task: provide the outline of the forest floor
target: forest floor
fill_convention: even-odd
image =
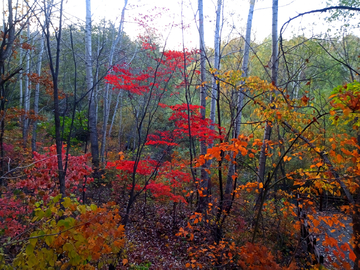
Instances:
[[[320,252],[320,254],[324,256],[324,266],[329,269],[344,269],[342,268],[346,266],[341,266],[344,262],[347,263],[353,268],[353,262],[349,258],[349,251],[344,251],[341,247],[342,245],[347,243],[351,246],[350,241],[352,237],[352,221],[351,217],[338,212],[332,211],[328,211],[324,212],[319,212],[317,216],[329,216],[334,215],[338,216],[338,219],[343,226],[339,225],[335,225],[330,228],[328,224],[321,220],[320,227],[321,232],[317,237],[317,247]],[[322,245],[325,239],[325,235],[326,235],[335,239],[338,241],[338,245],[333,247]],[[337,265],[341,267],[339,268],[337,266]],[[338,256],[335,255],[339,254]]]
[[[189,269],[185,266],[191,259],[188,254],[188,250],[190,243],[184,238],[176,235],[181,227],[185,228],[191,213],[189,209],[191,208],[180,203],[166,202],[162,204],[158,202],[154,203],[152,199],[143,196],[138,198],[131,211],[131,217],[126,227],[126,235],[127,241],[119,263],[116,269],[140,269],[144,270],[161,269]],[[344,243],[349,243],[352,233],[351,218],[342,214],[337,211],[325,211],[317,213],[317,216],[326,216],[339,215],[339,221],[346,226],[334,226],[330,228],[325,222],[321,221],[319,227],[320,233],[316,234],[317,238],[317,248],[324,257],[324,266],[328,269],[346,269],[333,267],[333,263],[341,264],[334,254],[338,249],[335,247],[328,247],[321,245],[325,239],[325,234],[339,240],[339,247]],[[121,207],[119,212],[125,212],[126,203],[126,197],[125,193],[119,194],[115,194],[109,185],[102,184],[95,187],[90,187],[87,193],[88,203],[92,202],[100,205],[107,202],[112,198],[117,198],[117,202]],[[300,250],[296,260],[303,261],[302,258],[307,255]],[[344,252],[346,262],[351,263],[349,259],[349,252]],[[198,242],[198,244],[202,242],[200,237],[195,236],[193,243]],[[127,260],[125,264],[121,263],[123,259]]]
[[[126,235],[127,241],[124,252],[121,256],[127,260],[126,265],[119,264],[116,269],[187,269],[185,266],[189,259],[187,253],[189,245],[187,241],[176,235],[179,231],[179,227],[185,227],[187,222],[187,217],[191,214],[185,212],[185,208],[180,204],[176,204],[176,214],[174,217],[174,205],[170,208],[164,206],[170,204],[167,203],[162,206],[158,204],[154,204],[151,199],[143,200],[145,198],[139,198],[139,200],[135,203],[131,212],[131,217],[126,227]],[[94,189],[90,189],[88,196],[89,200],[95,203],[100,204],[107,202],[111,196],[112,192],[107,185],[102,185]],[[123,195],[118,194],[119,201]],[[125,204],[119,202],[125,208]]]

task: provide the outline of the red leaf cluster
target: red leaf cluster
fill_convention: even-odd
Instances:
[[[26,227],[22,221],[27,218],[26,215],[31,212],[31,208],[28,204],[24,204],[22,200],[18,198],[5,196],[0,199],[0,232],[4,229],[4,236],[8,236],[12,237],[24,231]]]
[[[148,139],[147,145],[163,145],[174,146],[178,145],[174,142],[177,139],[182,139],[186,136],[191,136],[196,138],[209,144],[213,143],[217,139],[224,139],[225,129],[220,127],[216,124],[212,124],[210,119],[208,118],[203,119],[199,111],[203,107],[196,105],[186,104],[186,103],[169,106],[165,104],[159,103],[159,106],[163,108],[169,107],[173,112],[168,121],[173,121],[175,125],[175,129],[171,133],[167,131],[162,132],[157,130],[157,134],[152,134],[148,136],[147,141]]]
[[[48,151],[44,154],[40,154],[34,151],[34,166],[25,170],[27,176],[26,178],[15,183],[15,188],[24,189],[42,197],[45,202],[49,200],[49,196],[55,196],[59,193],[59,189],[57,188],[58,170],[56,149],[55,145],[45,149]],[[68,165],[65,180],[65,185],[67,194],[75,192],[78,188],[81,189],[83,185],[94,180],[90,176],[92,172],[92,168],[86,164],[91,154],[86,154],[81,156],[76,156],[68,155]],[[65,165],[65,149],[63,149],[63,161]]]
[[[176,162],[165,162],[161,164],[155,160],[148,159],[138,162],[135,167],[135,161],[124,160],[120,160],[113,162],[109,162],[106,168],[110,168],[114,167],[122,172],[118,177],[120,181],[127,181],[135,170],[136,175],[147,176],[151,176],[156,170],[156,179],[151,180],[145,184],[137,184],[133,187],[136,191],[149,190],[155,198],[162,199],[168,199],[178,203],[179,201],[186,202],[182,195],[174,195],[174,188],[181,188],[184,183],[188,183],[192,176],[187,172],[183,170],[184,164],[180,164]],[[132,189],[132,184],[129,184],[127,188]]]
[[[128,91],[133,94],[142,95],[150,91],[149,85],[152,83],[148,83],[150,76],[148,72],[152,69],[150,68],[146,71],[142,71],[138,74],[133,73],[131,68],[125,68],[118,65],[113,67],[113,71],[117,74],[108,74],[105,78],[106,82],[112,85],[114,89],[120,89]]]

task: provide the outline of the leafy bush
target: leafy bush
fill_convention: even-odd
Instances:
[[[73,127],[71,133],[71,138],[70,142],[72,145],[81,143],[87,141],[89,136],[88,123],[87,115],[85,111],[77,111],[74,118]],[[63,117],[61,115],[60,120],[62,128],[61,132],[63,141],[67,141],[70,134],[70,130],[71,126],[72,118],[67,116]],[[48,134],[55,139],[55,127],[52,122],[45,122],[39,124],[40,127],[45,129]]]

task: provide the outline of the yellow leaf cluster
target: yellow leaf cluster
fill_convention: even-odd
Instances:
[[[68,197],[63,200],[62,204],[64,209],[61,209],[59,203],[51,201],[46,210],[38,210],[37,215],[40,226],[32,232],[29,239],[24,245],[25,252],[20,253],[13,261],[13,266],[22,269],[45,269],[53,267],[57,265],[62,269],[66,269],[75,267],[78,269],[95,269],[94,265],[104,256],[108,259],[116,261],[115,255],[120,251],[125,244],[125,233],[123,225],[119,225],[121,220],[118,210],[113,203],[109,203],[100,207],[93,205],[87,206],[79,204],[76,200],[72,200]],[[61,254],[63,258],[60,260],[58,259]],[[57,220],[60,215],[61,219]],[[56,198],[56,202],[60,198]]]

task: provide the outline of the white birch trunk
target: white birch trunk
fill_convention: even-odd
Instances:
[[[111,121],[111,123],[109,129],[109,137],[110,137],[112,130],[115,119],[119,105],[120,105],[120,109],[121,108],[122,102],[122,89],[120,89],[116,99],[116,102],[113,114]],[[120,118],[120,122],[121,124],[121,120]]]
[[[247,22],[245,41],[244,53],[242,65],[242,77],[247,77],[248,75],[248,66],[250,49],[251,37],[251,32],[253,16],[255,3],[255,0],[251,0],[249,10]],[[243,102],[244,98],[243,89],[241,88],[238,94],[237,109],[237,113],[235,127],[235,132],[234,136],[235,138],[239,136],[241,123],[242,113]]]
[[[206,108],[206,88],[204,84],[206,79],[205,78],[205,53],[204,30],[203,6],[203,0],[198,0],[199,20],[199,27],[200,49],[200,84],[201,82],[200,89],[200,106],[203,106],[200,110],[201,117],[205,120]],[[200,187],[205,197],[200,196],[199,204],[198,206],[200,211],[204,210],[206,200],[206,196],[210,187],[210,183],[208,173],[206,172],[207,164],[204,164],[201,168],[201,178]],[[205,155],[207,151],[206,143],[202,140],[200,143],[200,154]]]
[[[108,124],[111,97],[109,97],[109,84],[106,84],[106,86],[104,96],[104,111],[103,128],[103,132],[101,148],[101,157],[103,163],[105,156],[106,139],[107,135],[107,122]],[[113,65],[113,59],[116,46],[119,44],[119,48],[121,48],[124,20],[125,15],[125,11],[128,1],[129,0],[125,0],[124,6],[122,10],[121,17],[119,25],[118,32],[116,40],[112,43],[111,51],[110,52],[108,64],[109,68]],[[111,136],[110,129],[109,131],[109,137]],[[114,116],[116,112],[115,110],[114,114]]]
[[[203,85],[205,81],[205,51],[204,32],[204,28],[203,7],[203,0],[198,0],[199,18],[199,28],[200,48],[200,84],[201,82],[200,89],[200,105],[204,107],[201,110],[201,114],[202,118],[205,118],[206,109],[206,89],[204,85]]]
[[[22,76],[23,71],[20,71],[19,74],[19,109],[21,110],[23,107],[23,74]],[[23,53],[24,51],[22,47],[20,45],[20,57],[19,66],[22,67],[23,65]],[[22,31],[20,31],[19,38],[19,42],[21,45],[23,41],[22,36]],[[4,8],[3,17],[3,21],[4,33],[5,31],[5,10]],[[20,123],[22,124],[24,120],[24,116],[22,114],[20,117]],[[6,1],[3,1],[3,6],[5,2]]]
[[[22,109],[23,107],[23,75],[21,70],[19,73],[19,97],[20,95],[19,102],[19,108]],[[23,50],[20,46],[20,61],[19,66],[22,67],[23,63]],[[20,43],[21,45],[23,41],[22,38],[22,34],[20,31]],[[22,116],[21,114],[20,121],[23,122],[24,118],[23,114]]]
[[[40,77],[41,74],[42,58],[42,57],[44,49],[44,43],[45,37],[43,32],[42,35],[40,45],[40,49],[38,58],[37,69],[37,73]],[[35,119],[38,117],[39,105],[39,101],[40,85],[38,82],[36,85],[34,96],[34,109]],[[37,129],[37,121],[36,119],[33,124],[32,143],[32,150],[33,152],[36,151],[36,147]]]
[[[99,158],[98,139],[96,123],[96,113],[95,96],[95,92],[93,88],[92,60],[92,55],[91,32],[91,4],[90,0],[86,0],[86,24],[85,35],[86,69],[86,78],[87,90],[89,93],[89,127],[91,148],[92,160],[93,165],[95,169],[99,169]]]
[[[45,34],[43,31],[42,34],[40,42],[40,49],[38,57],[38,61],[36,70],[39,77],[41,75],[42,59],[45,47]],[[38,117],[39,107],[40,86],[38,82],[35,89],[34,98],[34,109],[35,119]],[[37,137],[37,125],[38,121],[36,120],[35,120],[33,126],[32,141],[32,152],[36,151],[37,149],[36,145]],[[49,9],[52,2],[51,0],[47,5],[45,15],[46,17],[49,13]],[[45,18],[44,22],[44,26],[45,24],[48,18]]]
[[[272,27],[272,57],[271,61],[272,65],[272,81],[273,85],[277,86],[278,70],[278,0],[273,0],[273,5],[272,10],[273,14]]]
[[[277,27],[278,21],[278,0],[273,0],[272,15],[272,48],[271,69],[272,73],[271,76],[272,84],[276,86],[277,84],[278,62],[278,25]],[[266,154],[267,142],[270,138],[272,129],[270,124],[266,123],[263,142],[260,153],[259,162],[259,166],[257,180],[259,182],[265,182],[265,176]],[[272,96],[269,100],[272,101]]]
[[[215,124],[216,106],[216,102],[218,95],[218,85],[216,81],[216,75],[218,74],[217,70],[219,70],[220,66],[220,23],[221,13],[222,1],[218,0],[217,3],[216,18],[216,22],[214,38],[214,68],[216,71],[213,77],[212,82],[212,90],[211,101],[210,114],[210,118],[212,123]]]
[[[243,60],[242,65],[242,77],[248,77],[248,68],[250,48],[251,36],[252,23],[255,3],[255,0],[251,0],[249,9],[246,29],[245,44]],[[235,160],[231,159],[228,172],[225,190],[226,207],[230,207],[231,196],[230,198],[234,186],[233,181],[233,175],[235,174],[236,166],[233,162]],[[241,120],[242,116],[242,111],[244,96],[242,87],[241,87],[237,97],[237,114],[236,116],[233,137],[236,138],[240,135]]]
[[[23,142],[25,148],[27,144],[27,142],[29,125],[29,121],[30,103],[30,99],[31,93],[29,77],[30,71],[30,51],[29,49],[26,53],[26,73],[29,74],[25,77],[25,81],[24,102],[24,111],[25,115],[23,125]],[[30,36],[30,27],[28,23],[27,30],[27,42],[29,42],[31,37]]]
[[[100,34],[98,34],[97,45],[97,57],[99,57],[100,49]],[[95,89],[95,99],[98,100],[99,91],[99,83],[97,83]],[[96,102],[96,113],[95,111],[96,117],[95,115],[96,121],[96,126],[98,123],[98,114],[99,102]],[[99,66],[97,66],[96,71],[95,78],[96,82],[99,82]]]

